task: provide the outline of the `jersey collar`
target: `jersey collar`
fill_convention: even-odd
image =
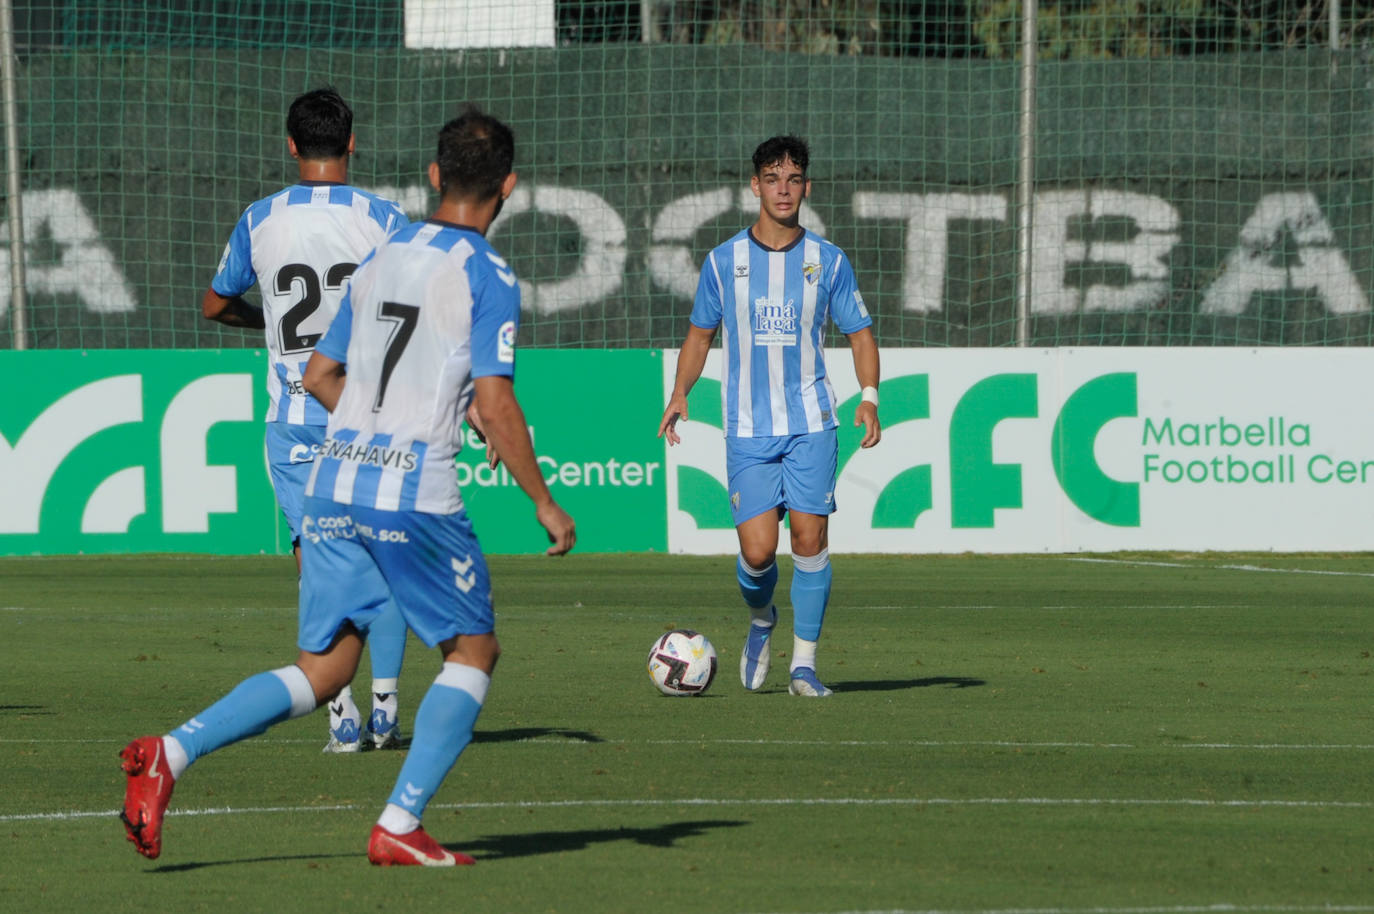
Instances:
[[[746,231],[751,242],[766,251],[782,253],[789,251],[803,241],[806,235],[805,229],[791,242],[787,245],[781,248],[773,248],[760,241],[754,234],[751,226]]]
[[[468,225],[430,217],[425,219],[425,222],[437,225],[471,232],[481,234],[476,228]]]

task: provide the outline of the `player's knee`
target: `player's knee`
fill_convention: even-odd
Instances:
[[[765,569],[774,563],[776,557],[775,550],[754,546],[742,545],[740,554],[746,564],[755,569]]]
[[[794,555],[807,556],[818,555],[826,546],[826,538],[823,532],[811,531],[799,531],[794,529],[791,534],[791,550]]]
[[[328,670],[317,668],[313,670],[305,670],[308,679],[315,694],[317,707],[335,699],[345,687],[351,683],[351,676],[346,677],[331,674]]]
[[[453,644],[452,649],[445,651],[445,662],[453,662],[481,669],[489,674],[493,671],[501,653],[500,645],[494,633],[474,635],[459,636]]]
[[[347,657],[336,654],[318,654],[302,651],[295,663],[305,675],[315,695],[317,704],[322,704],[335,698],[345,686],[350,684],[356,671],[356,658],[351,664]]]

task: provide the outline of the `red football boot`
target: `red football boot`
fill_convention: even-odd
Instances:
[[[174,787],[174,780],[164,755],[162,738],[153,736],[137,738],[121,750],[122,768],[127,775],[125,800],[120,816],[125,826],[128,840],[134,844],[138,852],[149,859],[156,859],[160,855],[162,820]]]
[[[408,833],[399,835],[390,832],[377,824],[372,830],[368,846],[368,859],[375,865],[439,866],[474,865],[475,859],[467,855],[448,851],[440,845],[421,828]]]

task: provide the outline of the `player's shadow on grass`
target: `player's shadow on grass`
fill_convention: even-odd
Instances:
[[[713,829],[739,827],[750,823],[736,820],[702,820],[670,823],[650,828],[616,828],[536,832],[488,836],[472,841],[445,844],[448,849],[466,853],[479,860],[507,859],[587,849],[590,845],[620,841],[632,841],[639,845],[666,848],[674,847],[680,839],[700,836]]]
[[[527,727],[498,730],[475,731],[472,738],[472,743],[501,743],[530,741],[548,739],[562,739],[570,742],[599,743],[605,740],[591,732],[561,728],[539,727]]]
[[[316,861],[330,859],[361,859],[366,863],[366,853],[312,854],[291,854],[194,862],[178,864],[163,864],[148,871],[157,875],[173,874],[220,866],[232,866],[259,863],[275,863],[291,861]]]
[[[932,687],[966,688],[982,686],[986,684],[985,680],[979,678],[939,676],[914,679],[861,680],[833,683],[831,688],[836,692],[891,691]]]
[[[679,839],[701,836],[711,829],[742,826],[750,823],[718,819],[692,822],[675,822],[653,828],[616,828],[488,836],[477,840],[444,844],[448,849],[467,853],[479,860],[506,859],[585,849],[594,844],[629,840],[641,845],[665,848],[673,848]],[[174,874],[220,866],[297,861],[317,861],[331,859],[366,859],[362,853],[340,854],[289,854],[160,865],[149,871],[158,874]]]

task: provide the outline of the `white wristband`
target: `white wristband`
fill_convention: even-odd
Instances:
[[[878,389],[876,387],[868,386],[862,389],[861,400],[870,403],[877,407],[879,403]]]

